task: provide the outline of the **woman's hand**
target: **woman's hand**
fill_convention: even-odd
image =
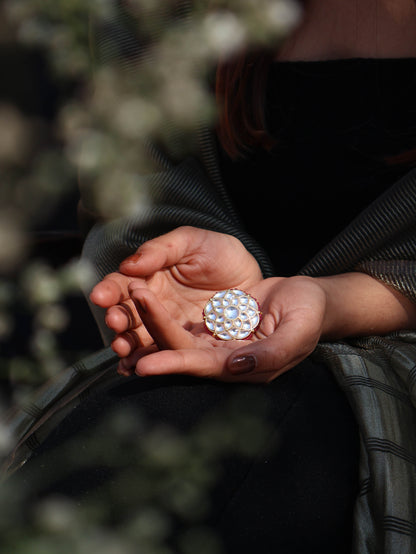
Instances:
[[[222,341],[213,337],[205,330],[201,314],[197,321],[185,327],[178,322],[150,291],[142,288],[136,283],[130,287],[131,297],[136,304],[142,319],[157,346],[150,349],[138,349],[121,366],[127,374],[133,371],[142,376],[175,373],[180,373],[231,381],[268,382],[299,363],[312,352],[320,339],[337,339],[350,336],[375,334],[380,335],[399,329],[416,328],[416,307],[414,303],[389,287],[364,274],[350,273],[322,278],[301,277],[263,279],[248,290],[259,301],[263,315],[260,325],[251,338],[243,341]]]
[[[308,355],[315,347],[320,336],[325,305],[325,295],[313,279],[298,277],[289,279],[277,278],[264,280],[257,263],[238,240],[231,236],[188,227],[184,227],[145,243],[139,248],[136,254],[123,262],[118,273],[110,274],[94,288],[91,294],[92,301],[107,309],[106,324],[117,333],[112,346],[122,359],[119,368],[120,373],[146,375],[178,373],[229,380],[269,381]],[[263,314],[261,324],[249,341],[221,341],[210,335],[203,322],[202,312],[206,303],[215,292],[227,288],[238,288],[249,292],[259,301]],[[254,347],[246,354],[248,346]]]
[[[106,322],[117,334],[112,346],[122,359],[119,368],[121,374],[155,375],[178,373],[231,381],[269,382],[307,357],[314,349],[320,339],[336,339],[355,335],[382,334],[399,329],[416,327],[416,308],[414,303],[389,287],[364,274],[352,273],[320,278],[300,277],[262,279],[258,264],[237,239],[226,235],[185,227],[153,240],[140,247],[137,254],[123,262],[118,273],[111,274],[95,287],[91,295],[92,302],[108,309]],[[240,288],[252,294],[259,302],[263,315],[260,326],[248,341],[222,341],[211,336],[204,326],[202,312],[206,302],[215,292],[227,288]]]
[[[202,319],[202,308],[210,296],[204,296],[197,319],[183,326],[158,299],[150,290],[143,288],[138,283],[130,285],[130,293],[144,325],[154,340],[155,345],[136,350],[121,363],[120,371],[130,375],[133,371],[142,376],[178,373],[231,381],[268,382],[300,362],[313,351],[322,333],[326,306],[326,294],[316,280],[306,277],[274,278],[263,280],[246,290],[257,299],[262,309],[262,321],[252,337],[246,340],[222,341],[212,336],[206,329]]]
[[[137,348],[154,344],[153,338],[143,324],[129,293],[129,286],[139,287],[152,292],[179,325],[187,327],[201,321],[203,307],[207,301],[216,291],[233,287],[248,290],[263,279],[259,266],[254,258],[237,239],[231,236],[190,227],[181,227],[167,234],[147,242],[138,249],[137,253],[124,261],[120,267],[120,272],[109,274],[94,288],[90,296],[92,302],[107,309],[106,324],[117,333],[112,345],[115,352],[121,357],[127,356]]]

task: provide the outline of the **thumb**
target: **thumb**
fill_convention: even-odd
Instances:
[[[227,367],[230,373],[234,375],[239,375],[253,373],[272,373],[274,377],[286,371],[299,363],[309,355],[315,348],[319,338],[319,334],[303,328],[292,320],[286,323],[282,322],[276,331],[268,337],[250,344],[234,351],[227,361]]]
[[[270,372],[279,365],[277,351],[274,344],[265,344],[273,342],[269,338],[261,341],[261,346],[257,343],[250,344],[250,347],[245,347],[237,350],[227,359],[227,367],[230,373],[234,375],[245,375],[243,374]]]

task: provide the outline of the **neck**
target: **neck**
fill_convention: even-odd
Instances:
[[[414,0],[307,0],[305,4],[304,15],[298,27],[288,39],[279,52],[278,58],[282,60],[311,60],[361,57],[376,58],[416,57],[416,4]]]

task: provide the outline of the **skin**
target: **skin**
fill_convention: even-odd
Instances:
[[[304,9],[303,16],[298,26],[290,35],[277,54],[277,58],[283,60],[313,60],[336,59],[360,57],[381,58],[414,57],[416,52],[416,2],[412,0],[304,0]]]
[[[299,277],[263,279],[257,263],[238,240],[231,236],[190,227],[182,227],[146,243],[138,249],[137,255],[122,262],[119,272],[110,274],[93,289],[90,300],[107,310],[106,324],[117,333],[112,347],[123,359],[118,371],[126,376],[134,372],[141,376],[179,373],[230,381],[269,382],[307,357],[321,339],[336,339],[353,335],[384,334],[392,330],[416,327],[416,307],[414,303],[389,287],[364,274],[352,273],[322,278]],[[248,292],[258,300],[263,314],[261,324],[251,339],[244,341],[220,341],[210,335],[202,321],[202,310],[208,299],[217,291],[226,288],[239,288]]]
[[[364,274],[351,273],[321,278],[298,277],[263,279],[257,262],[234,237],[190,227],[182,227],[140,246],[136,255],[124,261],[117,272],[110,274],[92,290],[91,301],[107,310],[106,323],[116,334],[112,347],[121,359],[118,371],[125,376],[134,373],[140,376],[180,373],[229,381],[269,382],[311,354],[319,341],[365,335],[382,335],[399,329],[414,329],[416,325],[416,305],[397,291]],[[309,60],[357,57],[416,57],[416,8],[413,0],[307,0],[304,15],[299,25],[277,54],[277,58],[283,60]],[[202,323],[202,311],[207,301],[215,292],[227,288],[240,288],[252,294],[259,302],[263,315],[261,325],[250,340],[221,342],[210,335]]]

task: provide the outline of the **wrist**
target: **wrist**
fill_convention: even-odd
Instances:
[[[351,298],[352,294],[350,289],[351,281],[339,276],[329,276],[316,279],[325,294],[326,304],[321,336],[322,340],[333,340],[343,338],[354,334],[354,322],[355,318],[354,313],[356,310],[351,302]]]
[[[416,327],[416,305],[397,291],[368,275],[356,272],[316,278],[326,297],[326,307],[321,338],[325,340],[345,338],[351,336],[382,335],[396,330]]]

